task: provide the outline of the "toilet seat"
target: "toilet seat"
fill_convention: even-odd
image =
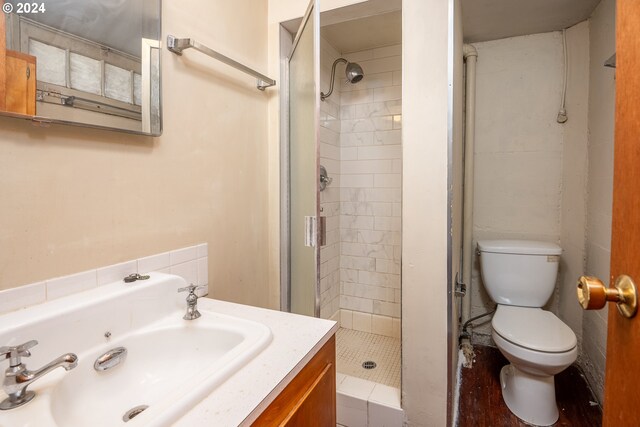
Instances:
[[[492,319],[492,329],[505,340],[523,348],[546,353],[560,353],[567,352],[575,348],[577,344],[576,336],[572,330],[551,312],[538,308],[499,305]]]

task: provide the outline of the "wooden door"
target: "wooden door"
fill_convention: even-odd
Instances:
[[[621,274],[629,275],[640,285],[640,0],[617,0],[616,57],[616,98],[613,209],[610,284]],[[603,426],[608,427],[625,427],[640,426],[640,314],[631,319],[623,318],[614,307],[610,307],[609,313]]]

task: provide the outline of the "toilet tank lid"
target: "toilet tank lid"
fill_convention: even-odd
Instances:
[[[559,255],[562,253],[562,249],[557,245],[553,243],[547,242],[527,240],[481,240],[477,243],[480,251],[484,252],[510,254],[550,255]]]

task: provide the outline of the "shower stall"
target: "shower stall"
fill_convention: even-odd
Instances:
[[[313,3],[302,21],[286,23],[281,31],[285,87],[289,90],[282,97],[283,122],[281,127],[282,143],[282,308],[292,312],[335,320],[340,324],[337,339],[338,392],[344,378],[354,377],[400,389],[401,247],[402,171],[401,124],[402,120],[401,79],[401,12],[397,10],[356,19],[344,10],[344,21],[332,16],[331,23],[325,26]]]

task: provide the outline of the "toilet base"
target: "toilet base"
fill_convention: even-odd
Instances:
[[[500,379],[503,399],[510,411],[525,422],[535,425],[542,426],[548,426],[553,424],[558,420],[559,416],[555,396],[554,376],[535,376],[522,371],[510,363],[502,368],[500,374]]]

